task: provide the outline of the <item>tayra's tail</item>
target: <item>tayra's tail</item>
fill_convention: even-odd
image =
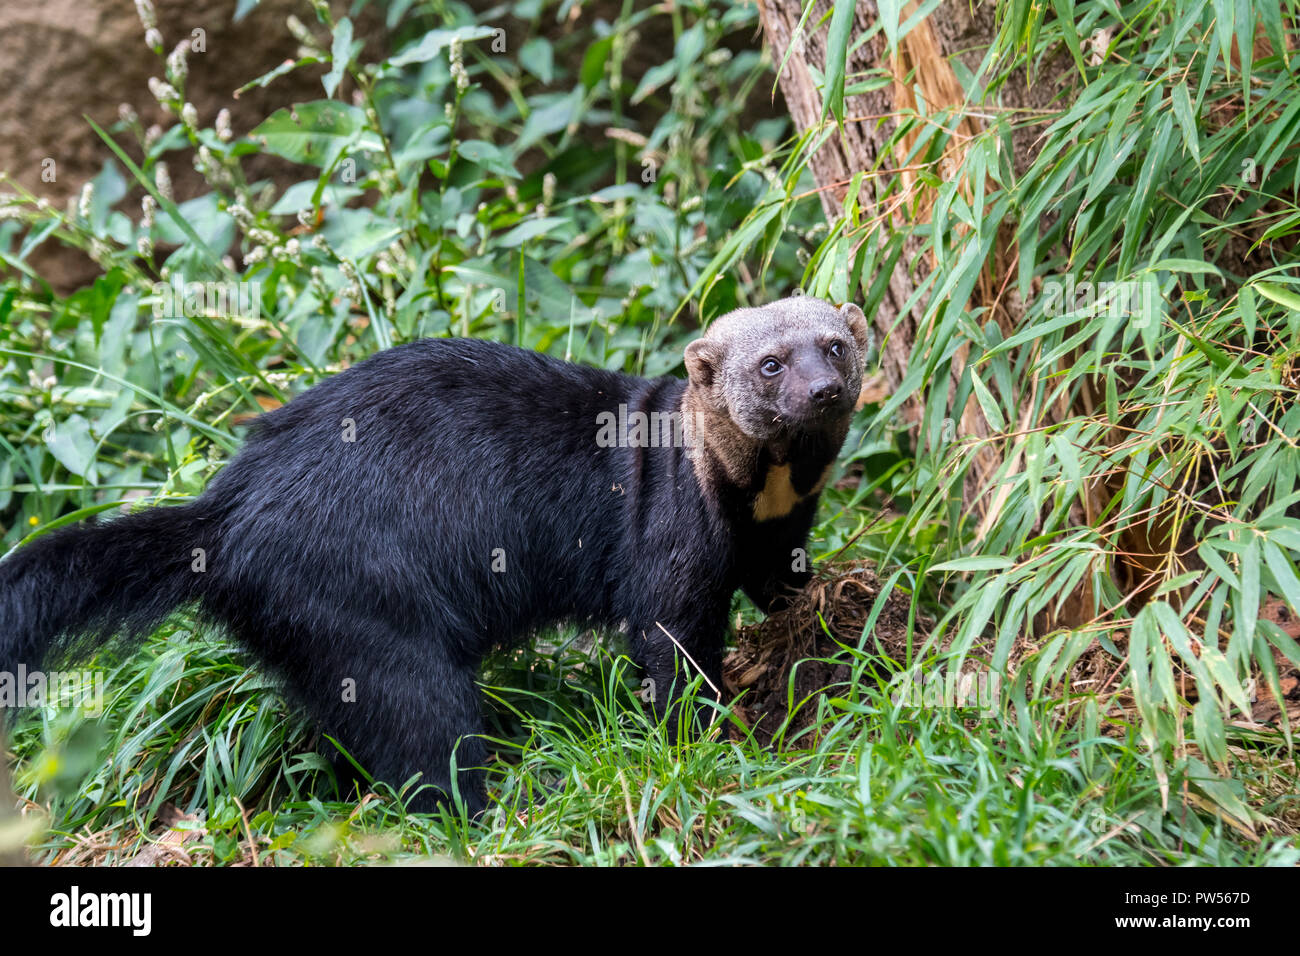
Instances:
[[[0,562],[0,672],[13,673],[19,663],[35,669],[60,643],[84,640],[100,643],[116,635],[140,637],[154,629],[172,610],[201,596],[208,556],[204,542],[212,532],[196,503],[177,507],[159,506],[104,522],[87,523],[53,531],[20,548]]]

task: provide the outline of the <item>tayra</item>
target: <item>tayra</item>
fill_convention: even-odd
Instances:
[[[374,776],[397,786],[422,771],[422,808],[451,793],[453,751],[459,792],[472,812],[487,804],[476,671],[487,650],[563,620],[626,631],[631,655],[652,680],[659,713],[671,712],[683,685],[699,669],[717,687],[730,602],[737,587],[766,609],[809,576],[802,553],[820,492],[847,431],[860,387],[868,330],[861,308],[798,296],[725,314],[685,350],[688,378],[645,379],[573,364],[507,345],[468,339],[426,340],[384,351],[323,382],[257,420],[244,447],[193,502],[55,530],[0,561],[0,670],[37,667],[50,655],[120,635],[139,638],[180,606],[222,627]]]

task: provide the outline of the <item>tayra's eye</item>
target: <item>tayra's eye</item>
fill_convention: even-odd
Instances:
[[[828,352],[831,357],[838,359],[842,357],[844,353],[844,346],[842,342],[838,341],[833,341],[828,348]]]
[[[784,367],[777,359],[769,357],[765,359],[759,369],[764,376],[771,377],[780,373]]]

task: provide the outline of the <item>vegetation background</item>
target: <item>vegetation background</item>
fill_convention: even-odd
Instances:
[[[670,746],[646,714],[619,648],[578,631],[553,633],[490,664],[496,807],[483,819],[403,813],[404,789],[379,786],[358,800],[334,791],[317,738],[234,649],[179,615],[142,647],[102,653],[109,691],[103,716],[70,705],[28,709],[10,732],[23,818],[0,825],[0,841],[30,838],[40,861],[280,865],[398,860],[430,854],[479,863],[1293,864],[1300,860],[1293,723],[1300,680],[1300,453],[1300,325],[1297,4],[1276,2],[805,4],[507,2],[487,8],[450,2],[308,3],[284,25],[291,56],[247,87],[272,91],[290,73],[319,75],[317,99],[285,102],[249,130],[190,106],[186,88],[209,55],[194,35],[163,36],[148,0],[139,0],[140,57],[157,58],[149,93],[171,116],[148,129],[130,105],[100,135],[114,156],[64,209],[9,180],[0,206],[0,523],[6,547],[91,515],[195,496],[238,446],[242,422],[375,351],[422,336],[474,335],[645,375],[679,372],[682,345],[721,312],[796,292],[861,303],[878,327],[876,373],[815,530],[814,559],[872,563],[883,586],[866,628],[829,644],[849,679],[786,703],[802,719],[768,748],[744,731]],[[904,692],[932,674],[996,675],[997,704],[986,712]],[[94,281],[65,293],[30,264],[50,244],[79,249],[96,264]],[[907,602],[904,648],[887,661],[871,625],[892,595]],[[178,196],[172,171],[193,166],[204,187]]]

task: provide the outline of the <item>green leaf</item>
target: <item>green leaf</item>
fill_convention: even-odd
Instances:
[[[1233,818],[1243,827],[1250,827],[1252,819],[1251,811],[1234,790],[1239,784],[1234,781],[1226,780],[1213,773],[1204,763],[1194,758],[1188,757],[1188,778],[1192,785],[1212,801],[1224,814]]]
[[[1255,632],[1257,624],[1260,595],[1260,551],[1258,541],[1252,534],[1247,541],[1240,557],[1240,587],[1236,592],[1237,597],[1236,606],[1238,617],[1238,625],[1248,641]]]
[[[964,572],[968,571],[1005,570],[1014,566],[1014,560],[1008,557],[988,555],[975,555],[955,559],[930,566],[927,570],[930,572],[947,571]]]
[[[1087,75],[1080,42],[1075,21],[1075,5],[1067,0],[1052,0],[1052,5],[1057,17],[1057,21],[1061,28],[1064,39],[1081,77],[1086,82]]]
[[[899,0],[880,0],[877,5],[879,23],[885,35],[890,54],[897,55],[900,23],[902,4]],[[845,4],[851,7],[853,4]]]
[[[1222,278],[1222,271],[1216,266],[1206,261],[1181,258],[1167,258],[1159,261],[1150,266],[1147,271],[1151,272],[1168,271],[1195,274],[1210,274]]]
[[[329,167],[357,142],[366,125],[365,114],[360,108],[330,100],[321,100],[278,110],[251,132],[249,136],[264,146],[267,151],[291,161],[319,167]]]
[[[1120,255],[1117,267],[1119,274],[1129,273],[1137,254],[1138,242],[1150,226],[1148,214],[1163,174],[1167,148],[1172,130],[1173,121],[1171,116],[1167,115],[1161,120],[1153,141],[1147,146],[1145,160],[1134,188],[1132,197],[1125,216]]]
[[[560,94],[541,94],[530,99],[534,108],[527,116],[523,128],[514,144],[514,151],[517,155],[545,137],[564,129],[579,119],[583,106],[583,88],[577,87],[568,93]]]
[[[1045,437],[1043,431],[1035,430],[1029,435],[1025,445],[1025,470],[1028,493],[1034,509],[1038,510],[1042,499],[1042,482],[1047,457]]]
[[[520,50],[519,57],[520,65],[544,84],[548,85],[552,82],[554,65],[554,55],[551,43],[543,37],[533,37],[526,42]]]
[[[343,17],[335,24],[331,50],[331,69],[322,79],[323,86],[328,97],[332,98],[346,71],[353,54],[352,42],[353,36],[353,28],[350,19]]]
[[[485,26],[467,26],[451,29],[435,29],[424,35],[421,39],[386,61],[389,67],[400,67],[415,63],[426,62],[441,54],[443,50],[450,46],[453,40],[458,38],[463,41],[471,41],[485,38],[494,35],[495,29]]]
[[[75,524],[95,515],[108,511],[118,509],[122,506],[123,502],[119,500],[113,500],[82,508],[60,516],[53,520],[42,525],[27,535],[19,543],[19,547],[24,546],[43,535],[62,527]]]
[[[1266,281],[1255,281],[1250,286],[1259,291],[1261,295],[1280,305],[1293,311],[1300,312],[1300,296],[1281,286]]]
[[[613,33],[592,43],[585,52],[579,72],[580,79],[584,87],[589,90],[595,87],[603,78],[611,51],[614,35]]]
[[[370,208],[333,210],[327,218],[323,231],[328,241],[342,259],[357,262],[390,245],[402,232],[401,227],[389,219],[376,215]]]
[[[972,386],[985,417],[994,431],[1000,433],[1006,430],[1006,422],[996,401],[987,387],[978,375],[972,374],[971,379]]]
[[[1154,598],[1180,589],[1197,581],[1201,576],[1203,572],[1199,570],[1192,570],[1176,576],[1162,583],[1153,593]]]
[[[1231,50],[1233,39],[1234,16],[1235,10],[1233,0],[1212,0],[1212,5],[1214,10],[1216,33],[1224,65],[1225,74],[1231,75]]]
[[[520,175],[500,148],[480,140],[468,140],[457,146],[457,155],[487,171],[503,178],[519,179]]]
[[[951,649],[957,656],[957,660],[953,663],[954,668],[959,669],[975,640],[979,638],[993,613],[1001,604],[1002,598],[1009,581],[1009,575],[995,575],[981,580],[977,588],[972,589],[977,596],[972,608],[962,621],[958,636],[954,639]]]
[[[1088,186],[1082,202],[1083,206],[1091,205],[1108,188],[1114,186],[1117,172],[1143,139],[1143,131],[1137,130],[1128,136],[1118,148],[1113,148],[1108,140],[1102,144],[1102,161],[1089,173]]]
[[[678,76],[678,68],[675,60],[670,60],[652,67],[645,72],[631,98],[630,103],[635,105],[640,103],[664,84]]]
[[[296,59],[286,59],[271,70],[237,89],[234,94],[236,98],[254,88],[265,88],[275,79],[292,71],[302,66],[314,65],[323,62],[318,58],[309,56]]]
[[[1179,616],[1166,601],[1155,600],[1150,605],[1163,633],[1167,636],[1175,650],[1191,672],[1204,693],[1211,692],[1213,684],[1208,671],[1203,663],[1192,647],[1192,638]]]
[[[90,424],[83,416],[74,413],[62,422],[55,423],[46,430],[45,443],[51,454],[70,472],[93,484],[95,480],[94,464],[98,445],[90,434]]]
[[[1231,570],[1218,552],[1207,542],[1203,542],[1198,546],[1197,553],[1211,570],[1221,579],[1225,581],[1234,589],[1240,588],[1237,576]]]
[[[1200,162],[1199,137],[1192,105],[1187,87],[1182,83],[1176,83],[1172,86],[1171,95],[1174,114],[1182,131],[1184,146],[1190,154],[1194,163],[1199,166]]]
[[[1257,324],[1257,314],[1253,288],[1249,284],[1239,288],[1239,300],[1241,312],[1246,333],[1247,340],[1253,340]]]
[[[163,243],[183,244],[189,236],[190,229],[197,234],[205,245],[219,252],[226,250],[234,240],[236,233],[236,223],[228,213],[219,207],[220,197],[215,193],[209,193],[179,204],[180,221],[168,217],[159,218],[154,227],[154,238]],[[182,220],[189,229],[183,229],[179,224]]]
[[[631,104],[638,104],[664,84],[677,79],[683,75],[684,71],[698,59],[708,41],[702,20],[683,33],[676,43],[672,57],[646,70],[630,100]]]
[[[1285,67],[1290,70],[1288,43],[1285,35],[1280,4],[1266,2],[1258,5],[1259,12],[1274,53],[1280,56]]]
[[[1273,576],[1292,611],[1300,614],[1300,581],[1292,564],[1274,542],[1266,539],[1263,544],[1263,555],[1265,563]]]
[[[1251,713],[1250,703],[1237,676],[1223,652],[1216,647],[1205,645],[1202,650],[1200,658],[1210,676],[1242,713],[1247,715]]]
[[[1244,375],[1244,370],[1239,367],[1235,361],[1211,342],[1198,336],[1171,319],[1167,319],[1169,323],[1198,350],[1203,353],[1219,373],[1232,373],[1237,376]]]
[[[1150,681],[1149,653],[1156,636],[1153,620],[1148,605],[1142,609],[1134,620],[1130,635],[1129,648],[1129,668],[1134,700],[1143,719],[1142,735],[1150,743],[1154,738],[1154,727],[1156,720],[1156,709]]]
[[[567,224],[569,220],[562,217],[546,217],[538,219],[528,220],[511,229],[497,240],[498,246],[504,248],[515,248],[527,241],[538,236],[544,235],[558,227]]]
[[[269,211],[273,215],[295,215],[303,209],[314,208],[313,197],[318,185],[316,178],[291,185],[280,197]],[[322,207],[343,206],[350,200],[362,194],[362,190],[354,186],[330,184],[325,187],[320,200]]]
[[[824,77],[822,118],[829,111],[835,118],[837,124],[842,125],[844,118],[844,85],[851,29],[854,18],[855,3],[838,0],[834,3],[828,35]],[[885,16],[886,3],[880,6],[881,15]],[[894,16],[895,30],[897,25],[897,7]]]

